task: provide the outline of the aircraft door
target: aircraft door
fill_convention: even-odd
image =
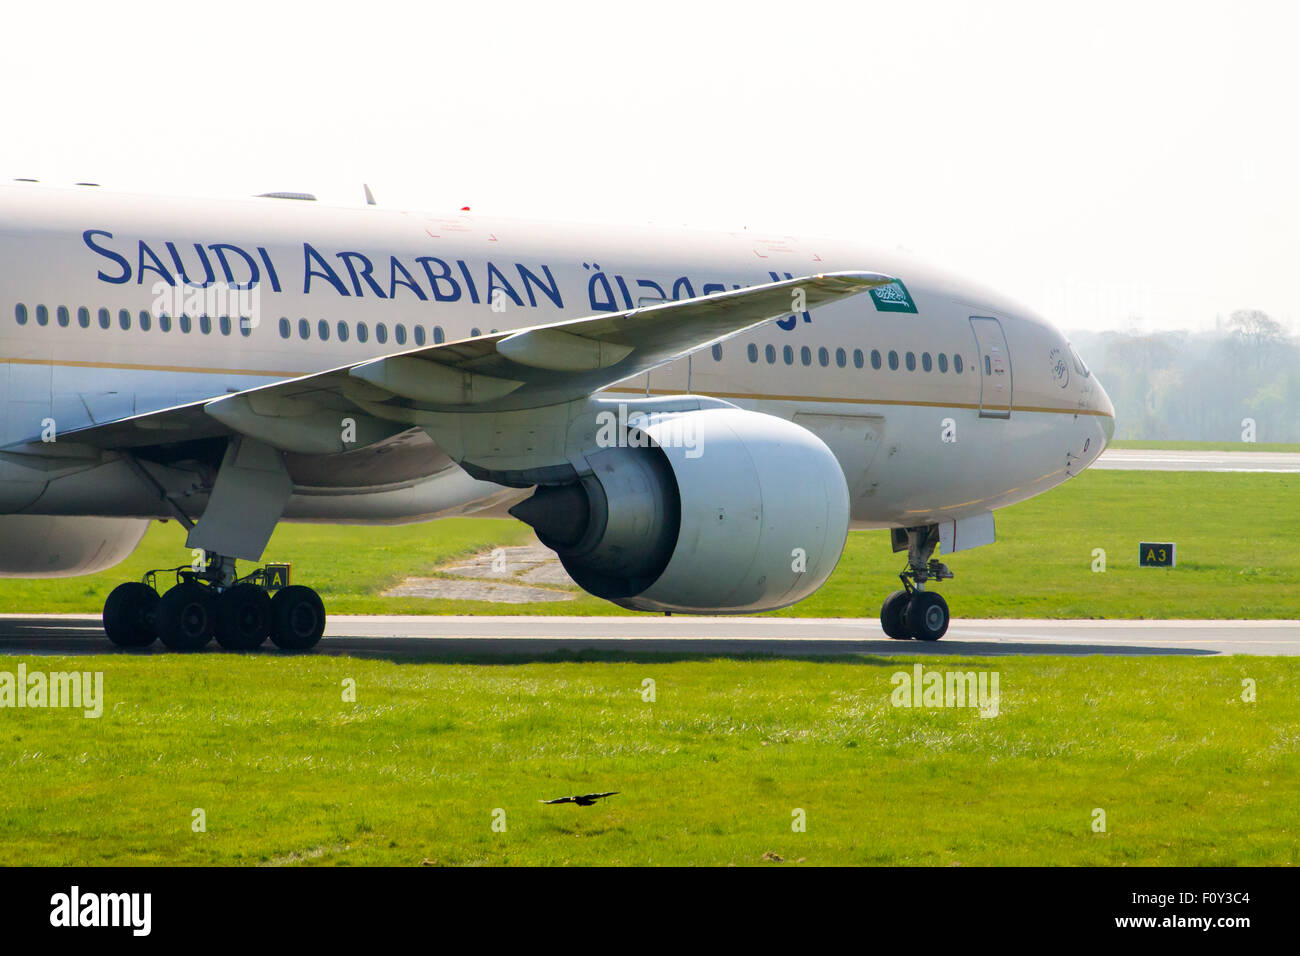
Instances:
[[[981,383],[979,417],[1009,419],[1012,408],[1012,375],[1011,360],[1005,334],[998,319],[986,317],[971,317],[970,321],[977,345],[977,360]]]

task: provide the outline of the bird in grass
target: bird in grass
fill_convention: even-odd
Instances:
[[[612,792],[595,793],[569,796],[548,800],[544,800],[538,801],[544,804],[555,804],[572,803],[582,806],[591,806],[598,800],[612,796],[618,793],[618,791],[610,791]]]

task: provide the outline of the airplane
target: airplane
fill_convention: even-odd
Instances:
[[[198,650],[214,639],[225,649],[311,649],[327,626],[321,597],[274,564],[241,575],[235,562],[259,562],[278,522],[392,524],[471,514],[524,520],[583,590],[626,608],[661,613],[750,614],[792,605],[817,591],[838,564],[850,529],[886,528],[906,563],[879,616],[889,638],[938,640],[951,613],[934,585],[952,576],[948,555],[995,541],[994,511],[1054,488],[1092,464],[1114,434],[1114,409],[1104,389],[1057,327],[1017,302],[903,254],[854,241],[645,227],[617,228],[438,213],[321,203],[309,194],[280,192],[238,199],[169,198],[20,181],[0,185],[0,358],[5,406],[0,444],[0,576],[43,577],[97,573],[126,559],[154,520],[179,520],[194,560],[115,587],[103,609],[105,635],[117,646]]]

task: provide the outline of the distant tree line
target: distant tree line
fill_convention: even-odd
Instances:
[[[1203,333],[1126,331],[1075,332],[1070,339],[1110,394],[1117,416],[1116,439],[1241,441],[1244,419],[1254,419],[1257,442],[1300,442],[1300,345],[1281,323],[1256,309],[1234,312],[1216,331]]]

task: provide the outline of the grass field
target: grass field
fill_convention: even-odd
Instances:
[[[1291,452],[1300,453],[1300,443],[1220,442],[1131,440],[1112,440],[1108,447],[1132,449],[1167,450],[1203,451],[1278,452]]]
[[[999,714],[986,720],[970,709],[910,709],[891,706],[892,674],[911,670],[912,659],[791,660],[596,658],[475,663],[211,654],[203,656],[26,658],[27,668],[102,670],[106,704],[98,720],[67,710],[3,710],[0,725],[0,860],[7,864],[718,864],[831,864],[1293,865],[1300,861],[1300,667],[1292,659],[924,658],[925,668],[998,669]],[[541,805],[539,799],[609,789],[620,794],[591,808]],[[342,701],[344,679],[355,680],[356,702]],[[1246,678],[1256,681],[1257,701],[1241,699]],[[797,808],[806,813],[806,833],[791,830]],[[207,832],[193,830],[194,810],[202,809]],[[1105,812],[1105,832],[1093,832],[1096,809]],[[655,701],[642,698],[646,679],[655,681]],[[15,671],[16,659],[0,657],[0,670]]]
[[[1048,493],[997,513],[998,543],[952,556],[957,577],[942,587],[957,617],[1138,618],[1300,618],[1300,488],[1295,475],[1090,471]],[[381,592],[408,576],[423,575],[454,557],[527,540],[530,530],[518,522],[488,519],[451,519],[428,524],[387,527],[280,526],[264,558],[293,561],[295,580],[317,587],[331,613],[532,614],[625,614],[614,605],[584,595],[575,601],[512,605],[483,602],[381,597]],[[182,530],[174,523],[154,525],[136,554],[113,571],[83,578],[35,581],[0,580],[0,611],[98,612],[112,587],[147,570],[189,561]],[[882,598],[897,586],[902,557],[891,552],[885,531],[852,532],[837,570],[820,591],[796,606],[775,613],[788,616],[877,616]],[[1175,541],[1180,565],[1172,570],[1142,569],[1136,563],[1141,540]],[[1105,550],[1106,572],[1093,572],[1097,548]]]
[[[254,655],[26,657],[28,671],[102,671],[105,703],[99,719],[62,709],[0,709],[0,860],[8,864],[575,864],[1294,865],[1300,861],[1300,658],[846,658],[811,660],[572,654],[506,659],[293,656],[269,652]],[[958,578],[943,587],[958,616],[1129,617],[1300,617],[1300,506],[1294,475],[1091,471],[1046,495],[998,513],[998,544],[952,556]],[[355,528],[285,525],[277,531],[265,559],[293,561],[295,580],[317,586],[335,613],[621,613],[594,598],[538,606],[382,598],[381,590],[460,556],[528,540],[528,528],[506,521],[455,519],[422,526]],[[153,527],[137,554],[115,571],[82,579],[0,582],[3,611],[97,611],[116,582],[188,559],[181,530],[171,523]],[[822,591],[783,615],[875,615],[901,564],[882,532],[853,533],[839,567]],[[891,707],[892,677],[919,659],[928,670],[998,671],[1000,712]],[[1178,569],[1138,569],[1136,544],[1144,539],[1177,541]],[[541,805],[542,798],[608,789],[619,795],[590,808]],[[20,660],[0,657],[0,702]],[[1106,550],[1106,572],[1093,572],[1097,547]],[[1256,685],[1257,701],[1242,700],[1247,678]],[[802,810],[807,832],[791,829]]]

